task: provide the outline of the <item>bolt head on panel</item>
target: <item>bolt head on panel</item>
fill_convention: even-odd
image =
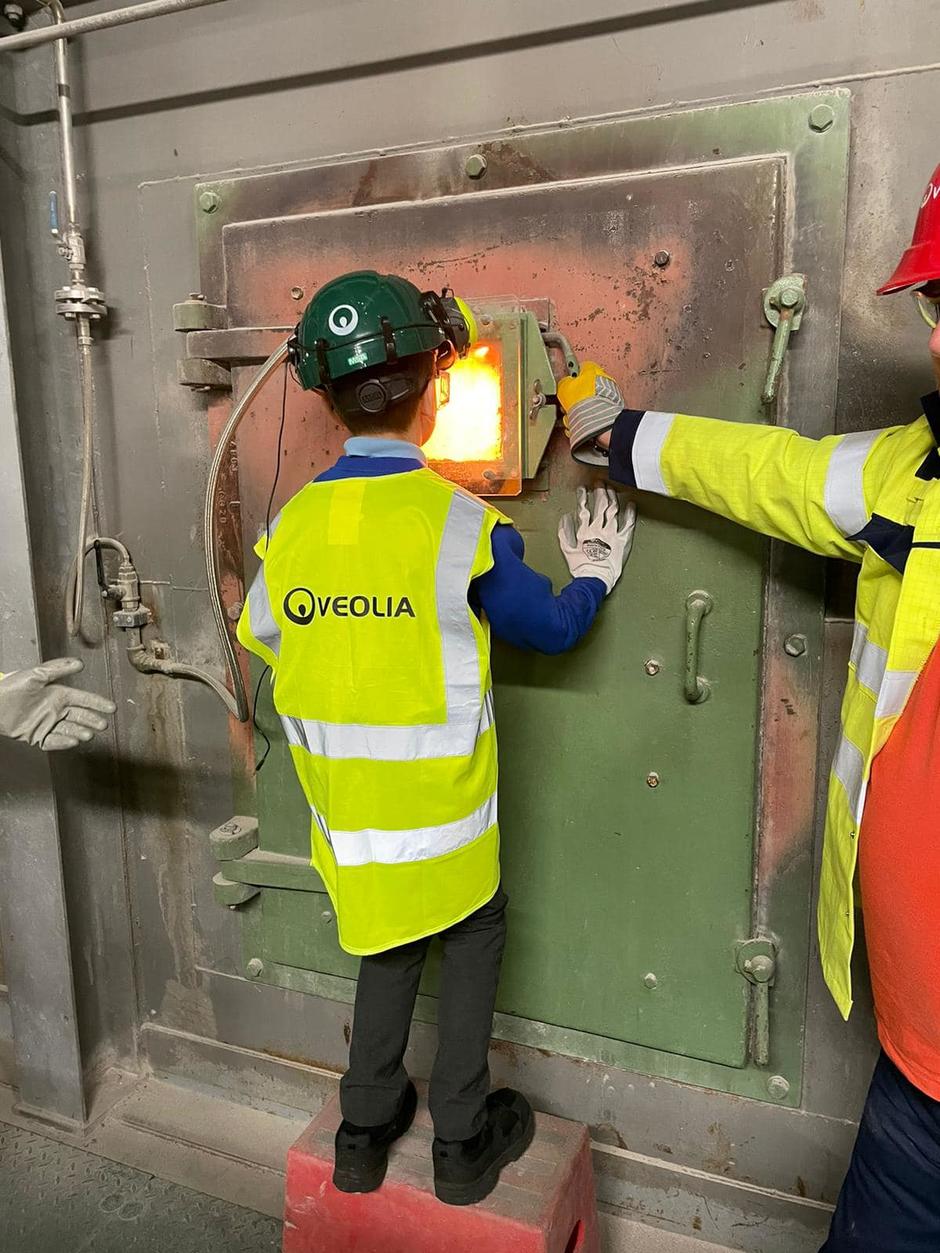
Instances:
[[[833,125],[835,118],[834,112],[830,106],[825,104],[821,104],[814,107],[809,116],[809,126],[815,131],[820,133],[826,131]]]
[[[479,153],[475,153],[468,157],[465,163],[465,171],[468,177],[472,179],[479,179],[485,174],[487,167],[487,162],[485,157]]]

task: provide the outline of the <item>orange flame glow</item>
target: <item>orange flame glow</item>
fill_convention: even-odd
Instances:
[[[438,407],[435,432],[423,449],[430,461],[498,461],[502,455],[502,428],[500,356],[497,346],[480,344],[473,349],[467,357],[457,360],[449,372],[449,398]]]

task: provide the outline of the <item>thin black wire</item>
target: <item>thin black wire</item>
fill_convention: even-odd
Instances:
[[[255,766],[255,774],[259,772],[265,763],[270,752],[272,745],[268,736],[257,720],[257,706],[262,682],[270,669],[270,665],[266,664],[259,678],[254,695],[252,717],[252,721],[254,728],[264,740],[266,746],[262,756]]]
[[[286,400],[289,365],[285,365],[284,380],[282,396],[282,408],[278,433],[276,469],[267,505],[265,528],[266,549],[270,542],[270,530],[271,512],[279,479],[282,456],[283,439],[286,419]],[[272,745],[268,736],[257,720],[257,706],[262,682],[270,669],[270,665],[265,665],[255,690],[252,711],[252,722],[255,729],[262,737],[266,746],[262,756],[255,766],[255,774],[259,772],[265,763],[271,750]]]
[[[271,512],[279,479],[281,464],[283,440],[286,417],[286,403],[287,385],[289,370],[289,363],[285,363],[285,367],[282,397],[282,408],[278,433],[277,448],[277,458],[275,474],[267,506],[265,531],[266,547],[270,540],[270,526]]]

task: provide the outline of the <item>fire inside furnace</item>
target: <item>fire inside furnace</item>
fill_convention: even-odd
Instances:
[[[439,400],[435,432],[424,449],[429,461],[472,462],[500,461],[503,451],[502,418],[501,355],[498,344],[483,343],[475,346],[466,357],[458,360],[449,371],[449,387],[445,378],[444,396]]]

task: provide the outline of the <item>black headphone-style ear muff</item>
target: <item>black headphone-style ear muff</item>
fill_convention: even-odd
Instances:
[[[422,293],[424,307],[431,318],[440,328],[444,336],[444,341],[437,350],[437,368],[442,371],[450,368],[458,357],[465,354],[471,343],[471,331],[452,289],[444,288],[439,295],[435,290]]]

